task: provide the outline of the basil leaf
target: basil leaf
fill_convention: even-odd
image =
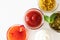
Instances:
[[[56,13],[53,13],[50,17],[46,15],[44,15],[44,20],[49,23],[53,23],[56,16]]]
[[[49,23],[50,23],[50,17],[46,15],[44,15],[44,20]]]
[[[50,17],[50,23],[53,23],[56,16],[56,14],[54,12]]]

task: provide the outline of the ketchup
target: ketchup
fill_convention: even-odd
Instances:
[[[33,9],[28,10],[26,15],[25,16],[25,21],[27,25],[34,28],[35,27],[39,27],[37,26],[41,25],[42,19],[42,15],[41,11],[35,8],[31,8]]]

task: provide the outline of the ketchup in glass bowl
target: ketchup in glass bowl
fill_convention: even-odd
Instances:
[[[37,29],[41,27],[43,23],[42,24],[43,19],[43,15],[41,11],[39,9],[35,8],[33,8],[29,9],[26,13],[25,18],[25,23],[27,26],[28,27],[31,29]]]

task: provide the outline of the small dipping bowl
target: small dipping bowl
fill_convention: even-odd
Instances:
[[[41,10],[45,12],[51,12],[55,11],[58,7],[58,4],[56,0],[38,0],[38,5]]]
[[[24,21],[25,21],[26,26],[31,29],[36,29],[40,28],[43,24],[43,14],[39,9],[35,8],[30,8],[32,9],[27,10]]]

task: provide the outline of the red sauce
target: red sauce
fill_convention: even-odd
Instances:
[[[20,25],[18,25],[16,26],[10,27],[7,33],[7,39],[10,40],[26,40],[26,31],[23,25],[18,26]]]
[[[42,16],[40,10],[34,8],[29,10],[28,11],[25,17],[25,21],[28,26],[32,27],[36,27],[40,25],[42,21]]]

